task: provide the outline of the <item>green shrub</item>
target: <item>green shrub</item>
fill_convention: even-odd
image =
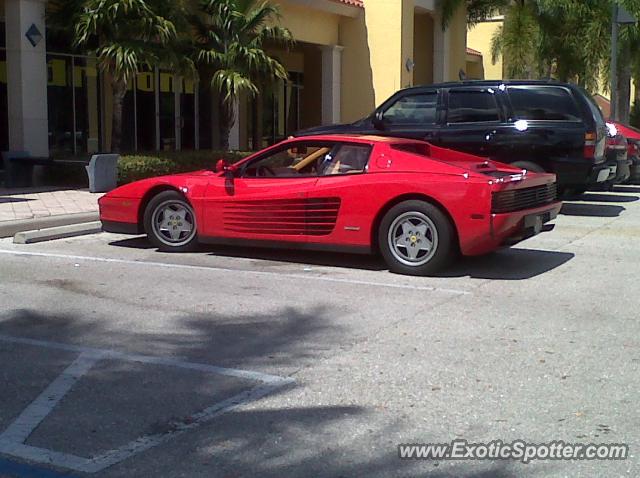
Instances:
[[[231,163],[238,161],[251,154],[247,152],[222,152],[207,150],[194,151],[141,153],[130,155],[122,155],[118,165],[118,183],[123,184],[151,177],[192,171],[204,169],[214,169],[218,159],[224,159]]]

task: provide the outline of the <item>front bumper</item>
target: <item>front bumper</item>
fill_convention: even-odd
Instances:
[[[127,234],[139,234],[143,233],[138,216],[138,212],[141,199],[104,196],[98,200],[99,205],[100,219],[103,225],[103,230],[109,232]]]

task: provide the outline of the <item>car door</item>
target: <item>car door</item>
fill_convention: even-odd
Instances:
[[[411,90],[390,100],[389,102],[382,105],[375,115],[373,121],[378,134],[437,142],[439,129],[440,95],[438,89],[426,89],[422,90]]]
[[[321,144],[298,141],[283,144],[270,149],[231,173],[212,180],[208,187],[205,200],[205,227],[204,236],[219,238],[231,238],[251,240],[305,242],[313,229],[308,222],[309,210],[317,206],[317,200],[309,201],[309,193],[315,186],[317,179],[317,164],[322,161],[324,155],[331,151],[333,144]],[[332,207],[328,200],[328,208]]]
[[[379,185],[371,175],[367,173],[368,165],[374,146],[368,143],[346,141],[337,145],[318,172],[318,180],[315,186],[309,193],[309,203],[322,202],[330,199],[335,208],[331,213],[323,212],[315,206],[308,218],[310,223],[324,225],[330,220],[334,227],[329,232],[326,228],[309,236],[309,241],[318,244],[329,244],[355,248],[368,247],[370,240],[370,227],[372,206],[368,200]]]
[[[440,145],[444,147],[497,160],[503,160],[513,132],[513,125],[509,124],[503,107],[502,90],[498,88],[486,87],[464,87],[462,88],[452,88],[446,91],[444,100],[446,112],[445,117],[445,124],[440,131]]]

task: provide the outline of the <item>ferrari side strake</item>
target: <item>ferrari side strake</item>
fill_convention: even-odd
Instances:
[[[552,174],[536,173],[468,154],[440,148],[422,141],[387,137],[346,135],[323,135],[290,139],[259,152],[232,166],[220,161],[214,171],[207,170],[142,180],[115,189],[100,199],[100,215],[105,231],[135,234],[145,233],[154,245],[163,251],[184,251],[192,249],[199,242],[334,250],[381,254],[393,272],[426,276],[441,270],[457,255],[480,255],[505,246],[509,246],[552,227],[547,224],[557,216],[561,207],[557,197],[556,177]]]

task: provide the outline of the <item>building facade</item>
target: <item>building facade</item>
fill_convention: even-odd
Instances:
[[[367,114],[398,89],[414,85],[458,79],[476,59],[468,56],[466,48],[466,17],[463,9],[456,14],[447,30],[442,29],[436,0],[279,0],[282,16],[280,23],[291,31],[297,43],[289,50],[270,50],[288,68],[289,80],[272,85],[256,99],[242,98],[237,105],[237,120],[231,134],[231,147],[235,149],[255,149],[276,142],[297,129],[323,124],[352,121]],[[91,56],[78,54],[65,38],[57,38],[46,29],[46,0],[0,0],[0,150],[25,150],[36,156],[86,154],[110,149],[111,97],[110,87]],[[182,78],[168,70],[157,68],[149,71],[141,71],[130,85],[124,103],[123,151],[215,149],[218,144],[217,99],[207,82]]]

